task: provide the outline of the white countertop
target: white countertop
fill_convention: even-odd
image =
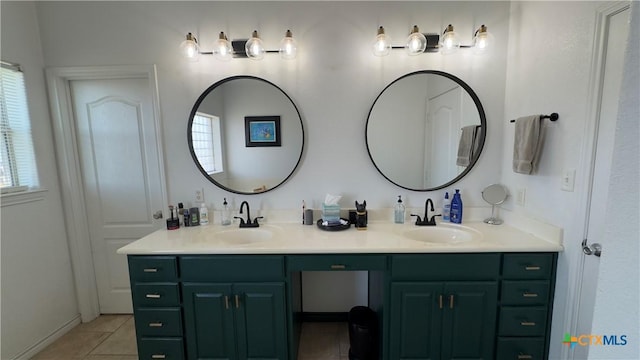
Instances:
[[[352,227],[342,231],[327,231],[319,229],[316,225],[308,226],[297,223],[268,223],[256,228],[239,229],[237,224],[228,226],[212,225],[181,228],[177,230],[159,230],[119,249],[117,253],[137,255],[180,254],[326,254],[349,253],[448,253],[471,252],[558,252],[564,250],[561,244],[562,231],[551,231],[535,234],[507,225],[489,225],[482,222],[469,222],[462,225],[439,223],[435,228],[442,229],[458,229],[474,235],[474,240],[456,243],[433,243],[409,239],[404,233],[419,228],[412,223],[396,224],[385,222],[370,222],[366,230],[359,230]],[[244,236],[250,232],[255,233],[250,241],[245,241]]]

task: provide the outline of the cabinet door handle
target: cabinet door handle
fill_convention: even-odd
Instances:
[[[229,307],[229,298],[226,294],[224,297],[225,301],[225,309],[227,309],[228,311]]]
[[[166,359],[166,355],[164,354],[154,354],[150,357],[153,359]]]
[[[148,324],[149,327],[163,327],[163,323],[161,322],[153,322]]]
[[[240,302],[239,295],[236,294],[235,297],[235,307],[238,308],[240,307]]]
[[[533,322],[522,321],[521,324],[521,326],[536,326],[536,324],[537,323]]]
[[[329,267],[333,270],[342,270],[346,269],[346,266],[341,264],[334,264]]]
[[[151,299],[160,299],[161,297],[161,295],[159,294],[146,294],[146,296],[144,297]]]
[[[442,309],[443,309],[443,295],[439,295],[439,308]]]
[[[542,268],[539,266],[525,266],[525,270],[528,271],[538,271]]]
[[[454,305],[454,295],[449,295],[449,308],[452,309],[453,309]]]
[[[148,273],[157,273],[158,271],[158,269],[156,268],[145,268],[144,267],[143,272]]]
[[[533,356],[525,354],[519,354],[517,358],[520,360],[531,359],[533,359]]]
[[[522,295],[523,297],[532,298],[538,297],[538,294],[536,293],[532,293],[524,292]]]

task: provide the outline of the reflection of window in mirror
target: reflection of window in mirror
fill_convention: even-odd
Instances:
[[[215,174],[223,172],[222,151],[221,141],[220,120],[218,116],[197,112],[193,119],[192,132],[192,142],[194,151],[203,169],[209,174]]]

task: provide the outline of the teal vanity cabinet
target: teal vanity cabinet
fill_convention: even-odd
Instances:
[[[136,334],[139,359],[153,359],[180,360],[184,359],[183,327],[177,259],[175,256],[128,256]]]
[[[419,254],[415,255],[392,255],[391,266],[389,333],[389,359],[493,359],[500,265],[500,254]]]
[[[180,260],[185,328],[186,350],[189,359],[277,359],[284,360],[288,358],[286,321],[287,317],[285,294],[285,272],[283,256],[247,256],[181,256]]]
[[[555,286],[555,277],[557,253],[509,253],[504,255],[504,259],[502,267],[502,276],[496,360],[541,360],[547,358],[551,320],[551,307],[553,299],[553,290]]]

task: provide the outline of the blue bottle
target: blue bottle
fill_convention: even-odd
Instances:
[[[461,224],[462,220],[463,212],[463,205],[459,191],[459,189],[456,189],[451,202],[450,218],[450,222],[453,223]]]

